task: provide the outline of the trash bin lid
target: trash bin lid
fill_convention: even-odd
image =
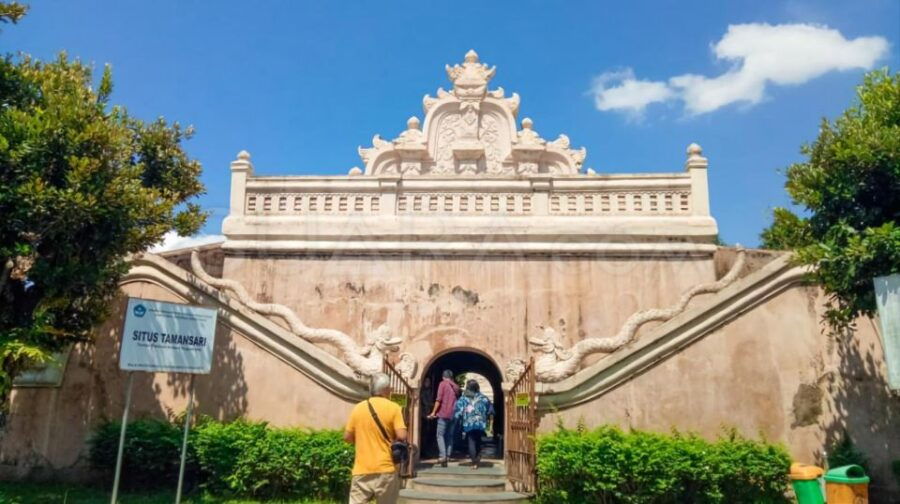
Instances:
[[[825,481],[835,483],[858,484],[866,484],[870,481],[869,477],[865,475],[864,469],[858,465],[847,465],[828,470],[825,475]]]
[[[793,463],[790,467],[790,478],[793,480],[813,480],[819,478],[825,471],[821,468],[816,466],[800,463]]]

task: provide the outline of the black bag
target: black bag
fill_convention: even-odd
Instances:
[[[392,442],[388,435],[386,430],[380,420],[374,408],[369,400],[366,400],[371,415],[384,438],[390,444],[392,460],[394,464],[398,464],[405,463],[409,458],[409,447],[405,441],[395,440]]]

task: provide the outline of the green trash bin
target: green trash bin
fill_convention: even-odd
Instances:
[[[825,471],[821,468],[815,466],[799,463],[795,463],[791,465],[790,476],[793,488],[799,504],[824,504],[825,502],[820,479]]]

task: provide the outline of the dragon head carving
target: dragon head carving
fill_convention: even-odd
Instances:
[[[528,341],[535,351],[543,354],[556,356],[555,358],[562,361],[570,359],[572,356],[570,351],[566,350],[561,341],[561,337],[557,331],[551,327],[547,326],[537,326],[541,331],[540,333],[529,337]]]
[[[402,343],[402,338],[393,336],[390,329],[387,325],[383,324],[367,334],[366,341],[367,355],[373,348],[382,354],[393,353],[399,351],[400,344]]]

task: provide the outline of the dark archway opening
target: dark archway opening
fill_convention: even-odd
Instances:
[[[505,424],[504,405],[504,397],[502,387],[502,375],[492,360],[482,354],[472,351],[460,350],[445,353],[434,359],[423,372],[420,390],[421,401],[419,438],[418,442],[423,459],[438,458],[438,451],[436,437],[436,421],[427,419],[433,405],[437,387],[441,380],[443,371],[448,368],[458,377],[462,375],[487,383],[490,389],[482,384],[482,391],[493,403],[495,414],[493,423],[486,439],[482,453],[483,458],[499,459],[504,457],[502,444]],[[466,443],[463,439],[461,427],[457,427],[453,458],[464,458],[466,454]]]

